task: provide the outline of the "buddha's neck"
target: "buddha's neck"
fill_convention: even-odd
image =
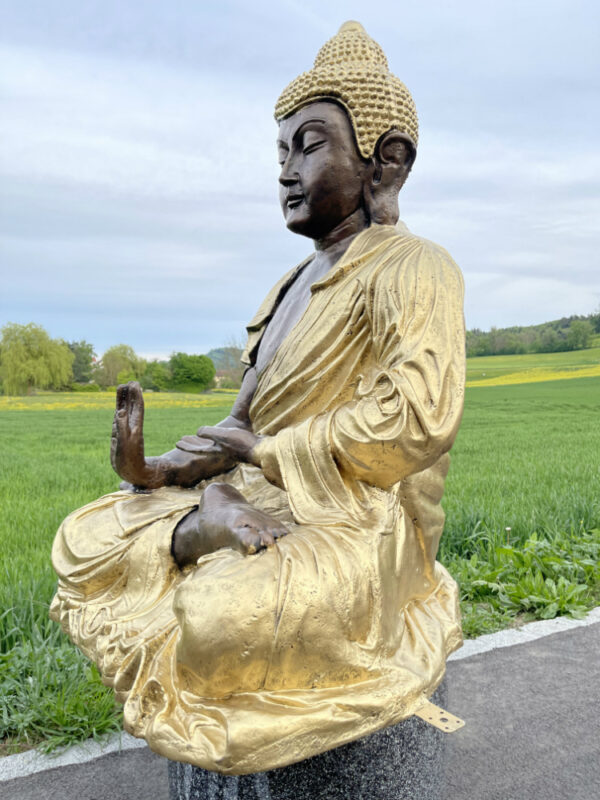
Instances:
[[[337,226],[324,237],[314,241],[317,259],[322,262],[326,262],[332,265],[338,261],[344,254],[356,236],[368,227],[368,221],[364,209],[359,208]]]

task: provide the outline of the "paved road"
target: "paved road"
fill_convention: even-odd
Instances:
[[[466,728],[448,737],[447,782],[446,800],[598,800],[600,796],[600,622],[590,626],[548,636],[529,643],[492,651],[448,664],[449,710],[467,720]]]
[[[467,727],[447,738],[446,791],[444,800],[595,800],[600,797],[600,622],[588,626],[555,634],[526,643],[493,650],[448,663],[449,710],[464,718]],[[0,783],[0,797],[4,800],[168,800],[166,762],[144,748],[103,756],[87,763],[63,767]]]

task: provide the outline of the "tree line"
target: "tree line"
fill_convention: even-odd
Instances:
[[[22,325],[10,322],[1,329],[0,350],[0,388],[3,393],[9,395],[27,394],[39,389],[89,391],[99,391],[136,379],[145,390],[199,392],[213,387],[216,372],[214,363],[208,355],[174,353],[165,361],[148,361],[137,355],[130,345],[120,344],[108,348],[101,358],[97,358],[93,345],[84,340],[70,342],[51,338],[44,328],[33,323]]]
[[[44,328],[33,323],[23,325],[8,323],[0,331],[0,392],[9,395],[27,394],[37,389],[92,391],[107,389],[131,380],[138,380],[144,390],[200,392],[217,385],[223,388],[240,388],[243,370],[240,360],[242,349],[241,342],[233,341],[227,346],[215,349],[204,355],[173,353],[169,359],[148,361],[137,355],[131,346],[124,344],[113,345],[98,359],[92,344],[84,340],[68,342],[51,338]],[[534,326],[501,328],[493,328],[487,332],[477,329],[466,331],[467,357],[576,350],[590,347],[595,335],[600,333],[600,311],[586,316],[572,316]]]
[[[538,325],[521,327],[497,328],[493,327],[487,332],[477,329],[467,331],[466,341],[467,357],[570,351],[584,349],[591,346],[594,336],[600,332],[600,312],[584,316],[571,316]]]

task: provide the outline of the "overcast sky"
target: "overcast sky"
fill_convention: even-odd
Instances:
[[[271,111],[280,92],[294,76],[310,68],[318,49],[346,19],[358,19],[385,51],[392,70],[411,89],[418,108],[421,130],[417,163],[401,195],[401,216],[412,230],[447,247],[465,274],[467,326],[483,327],[538,323],[565,315],[590,313],[600,306],[600,148],[600,4],[595,0],[417,2],[294,0],[262,1],[140,0],[17,0],[3,5],[0,45],[1,130],[0,139],[0,322],[39,323],[54,337],[92,342],[98,352],[123,341],[150,358],[177,351],[200,353],[238,338],[274,280],[311,251],[312,243],[285,230],[277,198],[276,128]]]

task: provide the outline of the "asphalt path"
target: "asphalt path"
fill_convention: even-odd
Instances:
[[[490,651],[448,664],[449,710],[464,718],[467,724],[462,730],[449,736],[446,769],[446,800],[598,800],[600,796],[600,622],[589,626],[551,635],[532,642]]]
[[[582,626],[510,646],[502,646],[452,661],[448,665],[448,710],[465,719],[466,727],[447,736],[446,781],[445,800],[595,800],[600,797],[600,622]],[[82,763],[54,768],[2,781],[2,764],[0,760],[0,799],[5,800],[168,800],[166,761],[144,747],[111,753]],[[347,800],[354,800],[350,789]]]

